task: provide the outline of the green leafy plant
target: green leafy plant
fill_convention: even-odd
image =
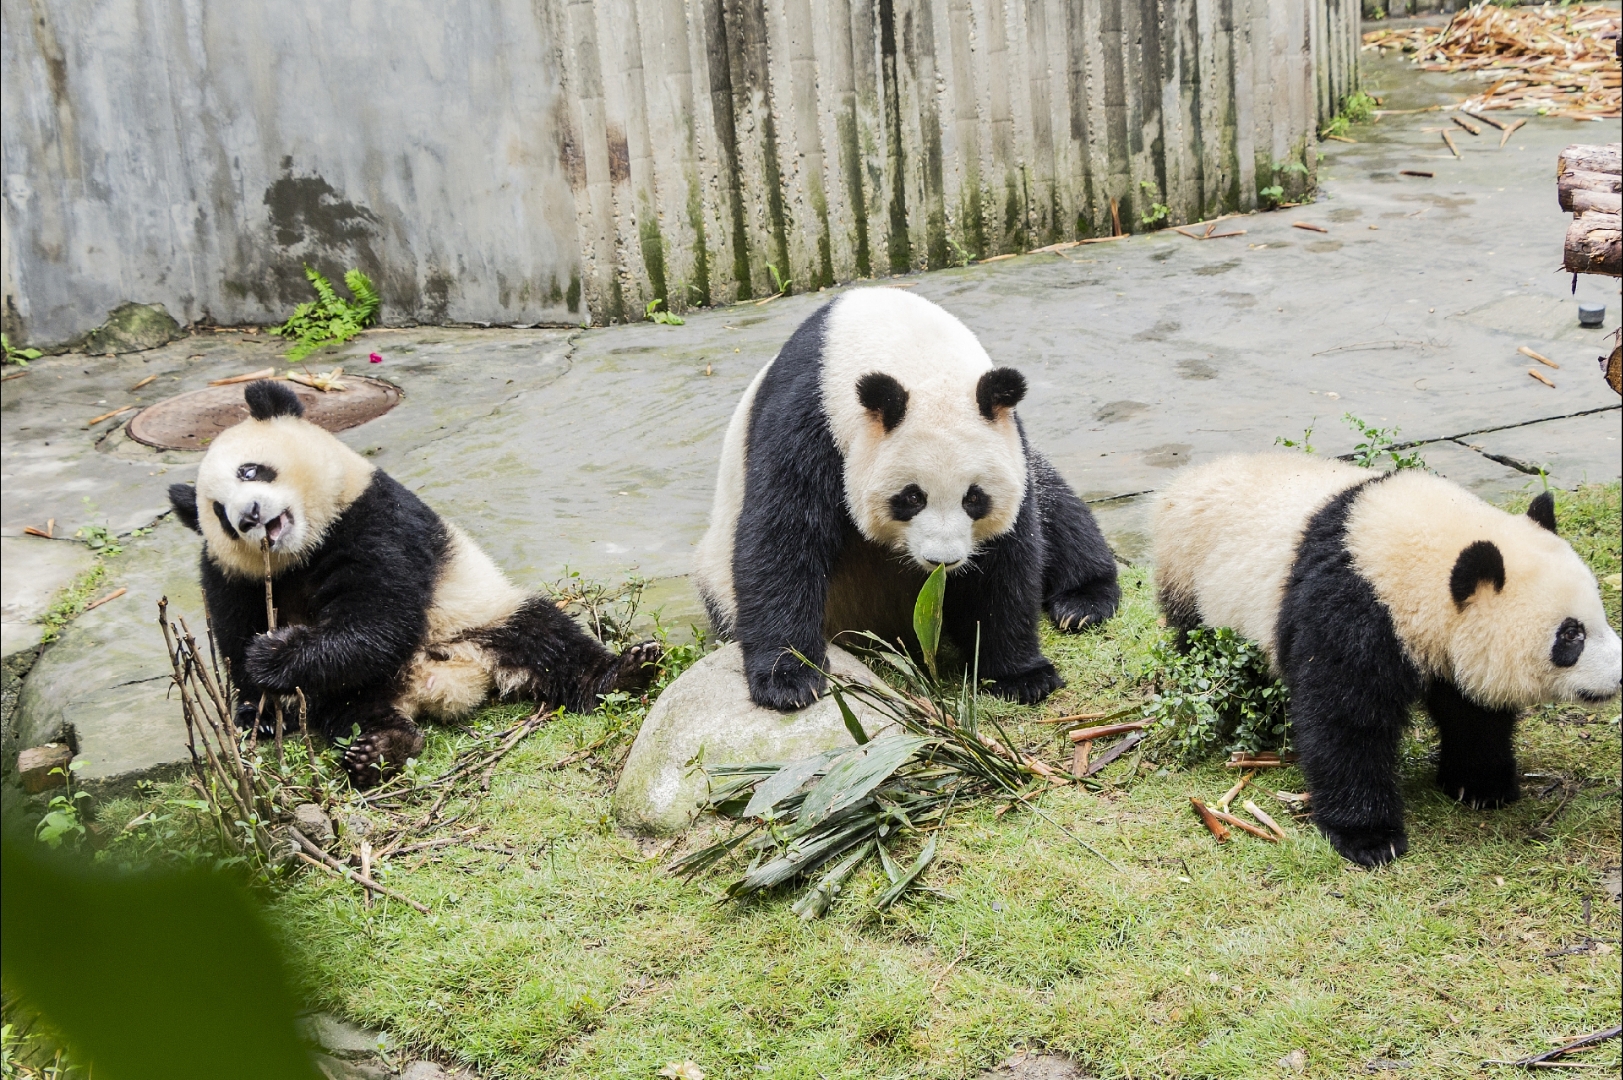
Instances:
[[[64,768],[59,766],[50,770],[49,775],[63,777],[63,791],[50,799],[46,812],[36,827],[35,838],[53,848],[60,847],[66,840],[76,843],[86,835],[86,829],[79,808],[79,802],[90,797],[86,792],[74,789],[73,778],[84,765],[84,760],[74,760]]]
[[[1271,205],[1276,205],[1283,200],[1284,194],[1284,190],[1281,185],[1275,184],[1260,189],[1258,195],[1266,202]]]
[[[1403,452],[1404,447],[1396,442],[1399,428],[1383,429],[1368,424],[1348,411],[1342,418],[1364,440],[1355,445],[1349,459],[1359,467],[1370,468],[1382,463],[1383,458],[1388,459],[1395,470],[1426,468],[1426,464],[1418,450],[1413,448],[1408,454]]]
[[[1290,739],[1286,714],[1287,691],[1282,682],[1272,676],[1260,646],[1227,628],[1198,627],[1186,633],[1184,651],[1166,637],[1152,646],[1150,672],[1157,691],[1143,708],[1144,717],[1154,720],[1169,734],[1171,747],[1187,761],[1196,761],[1215,752],[1285,750]]]
[[[1313,454],[1315,449],[1310,442],[1316,421],[1315,416],[1299,439],[1294,440],[1284,436],[1277,436],[1273,444],[1289,448],[1298,449],[1308,454]]]
[[[648,303],[645,308],[645,317],[654,323],[666,325],[685,325],[685,320],[671,312],[659,309],[665,302],[660,298],[655,298]]]
[[[966,266],[974,261],[973,254],[952,236],[948,235],[946,241],[953,253],[953,263],[957,266]]]
[[[4,334],[0,334],[0,346],[3,346],[5,364],[13,364],[26,367],[30,361],[40,358],[43,354],[40,350],[32,348],[15,348]]]
[[[746,871],[723,890],[728,899],[739,899],[797,880],[812,881],[792,907],[806,921],[824,915],[857,868],[875,858],[887,880],[874,902],[883,911],[914,887],[936,854],[936,838],[954,808],[985,797],[1012,799],[1043,813],[1023,800],[1058,772],[1019,752],[1000,723],[980,710],[975,662],[956,689],[936,677],[946,572],[938,566],[920,592],[913,615],[924,661],[923,668],[906,652],[872,634],[859,635],[872,662],[886,665],[901,688],[852,681],[822,672],[854,743],[793,762],[710,767],[709,808],[738,822],[726,838],[677,860],[671,870],[690,878],[737,852],[751,856]],[[863,701],[899,730],[871,741],[851,708],[851,701]],[[910,859],[901,849],[922,836],[922,841]],[[1077,839],[1085,849],[1104,859],[1094,848]]]
[[[1346,137],[1351,127],[1351,120],[1343,113],[1332,117],[1321,130],[1321,137]]]
[[[1362,90],[1356,90],[1344,99],[1341,114],[1354,123],[1363,123],[1368,122],[1374,118],[1376,108],[1379,103],[1376,98]]]
[[[772,277],[777,295],[784,295],[788,294],[793,283],[791,278],[785,277],[774,264],[768,263],[767,267]]]
[[[287,359],[295,362],[322,348],[343,343],[354,337],[374,321],[382,301],[368,277],[357,269],[348,270],[343,278],[354,300],[346,300],[339,296],[329,281],[312,267],[306,266],[304,271],[317,295],[317,300],[299,305],[286,323],[272,329],[271,333],[293,340],[294,344],[287,354]]]
[[[1157,184],[1146,180],[1138,182],[1140,187],[1150,201],[1150,207],[1140,217],[1140,222],[1147,226],[1153,226],[1166,219],[1170,213],[1170,207],[1156,200],[1158,193]]]

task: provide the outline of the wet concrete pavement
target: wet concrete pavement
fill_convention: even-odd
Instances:
[[[1537,483],[1541,466],[1557,487],[1620,476],[1619,405],[1594,363],[1620,312],[1616,281],[1582,277],[1575,299],[1558,267],[1567,216],[1555,205],[1554,162],[1562,146],[1613,134],[1605,125],[1535,117],[1500,151],[1491,128],[1481,139],[1453,130],[1464,157],[1456,162],[1436,133],[1440,114],[1411,114],[1356,129],[1357,144],[1325,143],[1317,203],[1221,223],[1246,235],[1198,242],[1171,231],[883,282],[907,287],[947,307],[980,335],[995,361],[1021,368],[1031,385],[1021,412],[1033,441],[1090,501],[1122,558],[1140,560],[1147,549],[1144,499],[1182,465],[1226,452],[1263,449],[1310,426],[1320,453],[1346,453],[1357,439],[1339,419],[1345,411],[1419,441],[1431,466],[1491,498]],[[424,328],[370,333],[305,365],[387,377],[405,390],[398,409],[341,436],[472,533],[519,582],[535,587],[573,570],[602,579],[640,572],[671,621],[699,620],[699,607],[683,576],[706,519],[723,428],[747,381],[827,293],[696,313],[683,327],[644,324],[587,331]],[[89,780],[117,778],[181,758],[178,707],[163,700],[164,659],[152,605],[162,593],[199,618],[194,538],[165,517],[167,484],[193,478],[199,453],[151,451],[123,435],[129,412],[87,429],[88,419],[126,404],[144,404],[278,362],[279,338],[208,331],[141,355],[47,358],[4,385],[0,460],[8,654],[24,644],[38,607],[52,544],[21,532],[55,517],[57,538],[94,525],[126,537],[104,587],[130,591],[74,622],[28,674],[15,723],[22,746],[74,727]],[[1453,101],[1458,80],[1409,72],[1391,60],[1370,62],[1364,80],[1393,109]],[[1577,327],[1578,299],[1608,303],[1605,331]],[[1563,366],[1546,369],[1516,351],[1525,344]],[[1530,366],[1550,377],[1554,390],[1527,375]],[[1429,179],[1400,176],[1402,168],[1435,172]]]

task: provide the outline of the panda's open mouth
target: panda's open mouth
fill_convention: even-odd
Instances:
[[[281,536],[290,529],[293,523],[293,518],[290,508],[265,524],[265,536],[273,547]]]

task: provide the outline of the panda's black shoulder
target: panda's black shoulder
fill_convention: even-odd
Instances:
[[[412,563],[420,563],[426,555],[436,567],[444,558],[449,545],[449,532],[437,513],[412,492],[382,470],[376,470],[364,491],[341,512],[327,533],[321,546],[321,554],[359,554],[385,565],[401,557]]]

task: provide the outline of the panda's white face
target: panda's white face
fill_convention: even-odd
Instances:
[[[869,288],[849,291],[834,304],[826,324],[821,392],[832,435],[843,458],[847,507],[863,535],[925,568],[961,566],[982,544],[1012,528],[1025,495],[1026,458],[1013,411],[1025,391],[1024,379],[1011,368],[996,368],[973,334],[949,313],[923,299],[895,289]]]
[[[373,468],[323,429],[295,416],[280,416],[267,420],[247,420],[223,432],[214,441],[199,468],[196,491],[199,524],[208,541],[211,555],[223,566],[249,577],[264,573],[263,541],[268,541],[273,570],[300,563],[319,544],[335,518],[363,490]]]

